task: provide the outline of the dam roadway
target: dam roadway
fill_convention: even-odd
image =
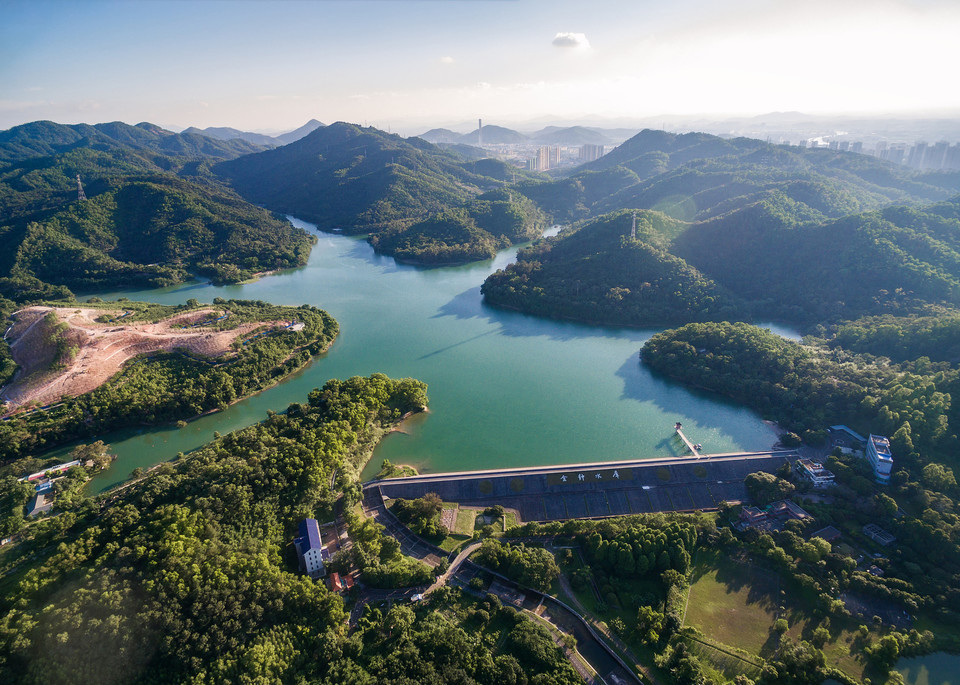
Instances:
[[[463,505],[485,507],[498,504],[517,512],[521,521],[545,521],[614,516],[669,511],[688,511],[716,509],[722,501],[744,501],[748,499],[744,482],[746,475],[759,471],[771,473],[799,456],[794,450],[629,460],[444,473],[369,481],[362,486],[369,496],[372,490],[384,498],[414,499],[432,491],[445,500]]]

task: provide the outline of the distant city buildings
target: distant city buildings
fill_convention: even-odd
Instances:
[[[559,144],[552,146],[540,146],[536,156],[528,161],[527,169],[534,171],[546,171],[558,167],[560,163],[560,154],[561,152]]]
[[[578,158],[581,163],[585,163],[597,160],[602,157],[605,151],[605,145],[585,144],[581,146],[580,145]]]
[[[947,141],[940,141],[931,145],[924,141],[919,141],[912,145],[882,141],[877,142],[873,149],[865,149],[863,141],[831,140],[826,142],[821,138],[800,140],[796,147],[805,148],[827,148],[839,151],[847,151],[859,154],[866,154],[896,164],[904,165],[922,171],[953,171],[960,170],[960,143],[951,144]]]

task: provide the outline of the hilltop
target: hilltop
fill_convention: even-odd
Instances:
[[[775,318],[806,325],[870,315],[923,313],[931,307],[960,307],[960,197],[920,209],[899,206],[832,219],[776,191],[767,198],[708,221],[685,223],[648,210],[637,210],[637,238],[630,238],[633,211],[617,211],[577,225],[520,252],[517,263],[491,275],[481,289],[489,303],[547,316],[638,326],[685,321],[736,319],[755,317]]]
[[[48,122],[35,122],[0,133],[0,263],[0,295],[19,301],[70,295],[68,287],[87,290],[127,286],[160,286],[182,281],[191,273],[207,276],[218,282],[238,282],[261,272],[304,264],[313,239],[305,232],[247,202],[212,178],[207,164],[261,148],[240,140],[221,141],[198,134],[175,134],[151,125],[104,124],[67,126]],[[80,174],[88,200],[78,203],[76,175]]]
[[[338,122],[314,131],[300,140],[280,148],[249,155],[215,165],[214,172],[232,184],[245,198],[284,213],[291,213],[317,224],[323,229],[339,228],[349,233],[370,233],[389,228],[397,222],[420,220],[435,212],[459,205],[502,184],[496,180],[470,171],[461,159],[417,138],[406,139],[375,129]]]

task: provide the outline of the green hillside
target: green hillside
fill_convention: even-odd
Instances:
[[[588,164],[569,178],[536,186],[522,185],[520,189],[534,199],[558,221],[572,221],[624,208],[652,208],[687,221],[709,219],[764,199],[775,190],[830,218],[882,207],[890,203],[943,200],[956,191],[956,179],[948,175],[921,174],[869,156],[823,149],[805,149],[774,145],[747,138],[725,139],[702,133],[674,134],[646,129],[594,162]]]
[[[48,121],[37,121],[0,131],[0,162],[8,163],[61,154],[77,148],[90,148],[100,150],[111,150],[120,147],[151,151],[173,157],[228,159],[262,149],[263,148],[240,139],[222,140],[196,133],[185,133],[177,134],[146,122],[133,126],[120,122],[115,122],[92,125],[84,124],[66,125]]]
[[[745,314],[739,302],[719,285],[664,249],[673,237],[686,229],[687,225],[656,212],[637,211],[637,238],[631,238],[633,212],[622,211],[604,216],[552,238],[541,241],[521,252],[516,263],[491,275],[481,287],[486,301],[492,304],[556,318],[569,318],[596,323],[638,326],[649,326],[672,322],[738,317]]]
[[[32,297],[22,289],[38,282],[75,289],[90,290],[127,286],[161,286],[184,280],[190,272],[208,277],[217,282],[237,282],[251,277],[254,273],[304,264],[311,248],[312,237],[224,190],[165,175],[107,181],[103,192],[32,221],[24,220],[0,227],[0,239],[6,248],[0,256],[0,290],[6,297],[23,300]]]
[[[899,207],[831,219],[777,190],[765,199],[712,220],[686,224],[655,212],[639,211],[637,241],[629,240],[630,212],[613,212],[521,252],[517,263],[488,277],[482,289],[489,303],[542,315],[635,326],[661,322],[749,317],[777,318],[804,325],[858,318],[865,315],[922,313],[931,305],[960,306],[960,198],[922,209]]]
[[[423,220],[433,213],[463,204],[485,191],[502,185],[501,181],[472,172],[458,157],[443,152],[430,143],[417,138],[406,139],[377,130],[340,122],[317,130],[290,145],[217,164],[214,171],[227,180],[247,199],[281,212],[293,214],[318,224],[322,229],[340,228],[346,233],[370,233],[392,227],[395,223]]]
[[[304,264],[313,241],[306,233],[239,198],[212,178],[206,164],[258,149],[242,141],[220,141],[200,135],[171,133],[148,124],[129,126],[123,123],[66,126],[49,122],[36,122],[0,132],[0,275],[0,294],[16,301],[69,296],[67,288],[89,290],[128,286],[160,286],[180,281],[195,273],[220,282],[235,282],[251,277],[254,273]],[[77,202],[76,176],[80,174],[88,201]]]
[[[376,250],[393,256],[401,261],[429,264],[459,263],[493,258],[498,250],[518,242],[528,241],[540,236],[546,226],[546,217],[532,201],[518,194],[501,190],[491,192],[463,207],[443,211],[408,227],[399,226],[371,236],[370,241]]]

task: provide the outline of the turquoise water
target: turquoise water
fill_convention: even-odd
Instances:
[[[225,287],[198,282],[160,290],[122,291],[100,294],[104,300],[120,297],[175,305],[191,298],[208,303],[215,297],[261,300],[294,305],[309,303],[328,310],[339,322],[342,331],[328,353],[285,382],[182,428],[128,430],[103,437],[120,457],[111,470],[95,478],[92,489],[100,491],[126,479],[135,467],[145,468],[210,441],[215,431],[225,433],[263,419],[268,410],[281,411],[329,379],[382,372],[395,377],[415,377],[429,384],[430,412],[406,422],[403,433],[390,434],[378,447],[367,474],[385,458],[430,472],[676,455],[679,447],[673,436],[674,421],[683,421],[687,435],[704,446],[706,453],[770,448],[776,435],[756,414],[709,395],[695,393],[652,375],[637,360],[642,343],[655,332],[590,326],[546,320],[484,306],[478,289],[488,274],[515,260],[516,247],[500,253],[494,260],[464,266],[427,269],[396,264],[392,258],[377,255],[363,239],[321,233],[307,266],[267,277],[252,283]],[[774,327],[775,332],[795,338],[793,331]],[[313,231],[313,226],[294,219],[295,224]]]

